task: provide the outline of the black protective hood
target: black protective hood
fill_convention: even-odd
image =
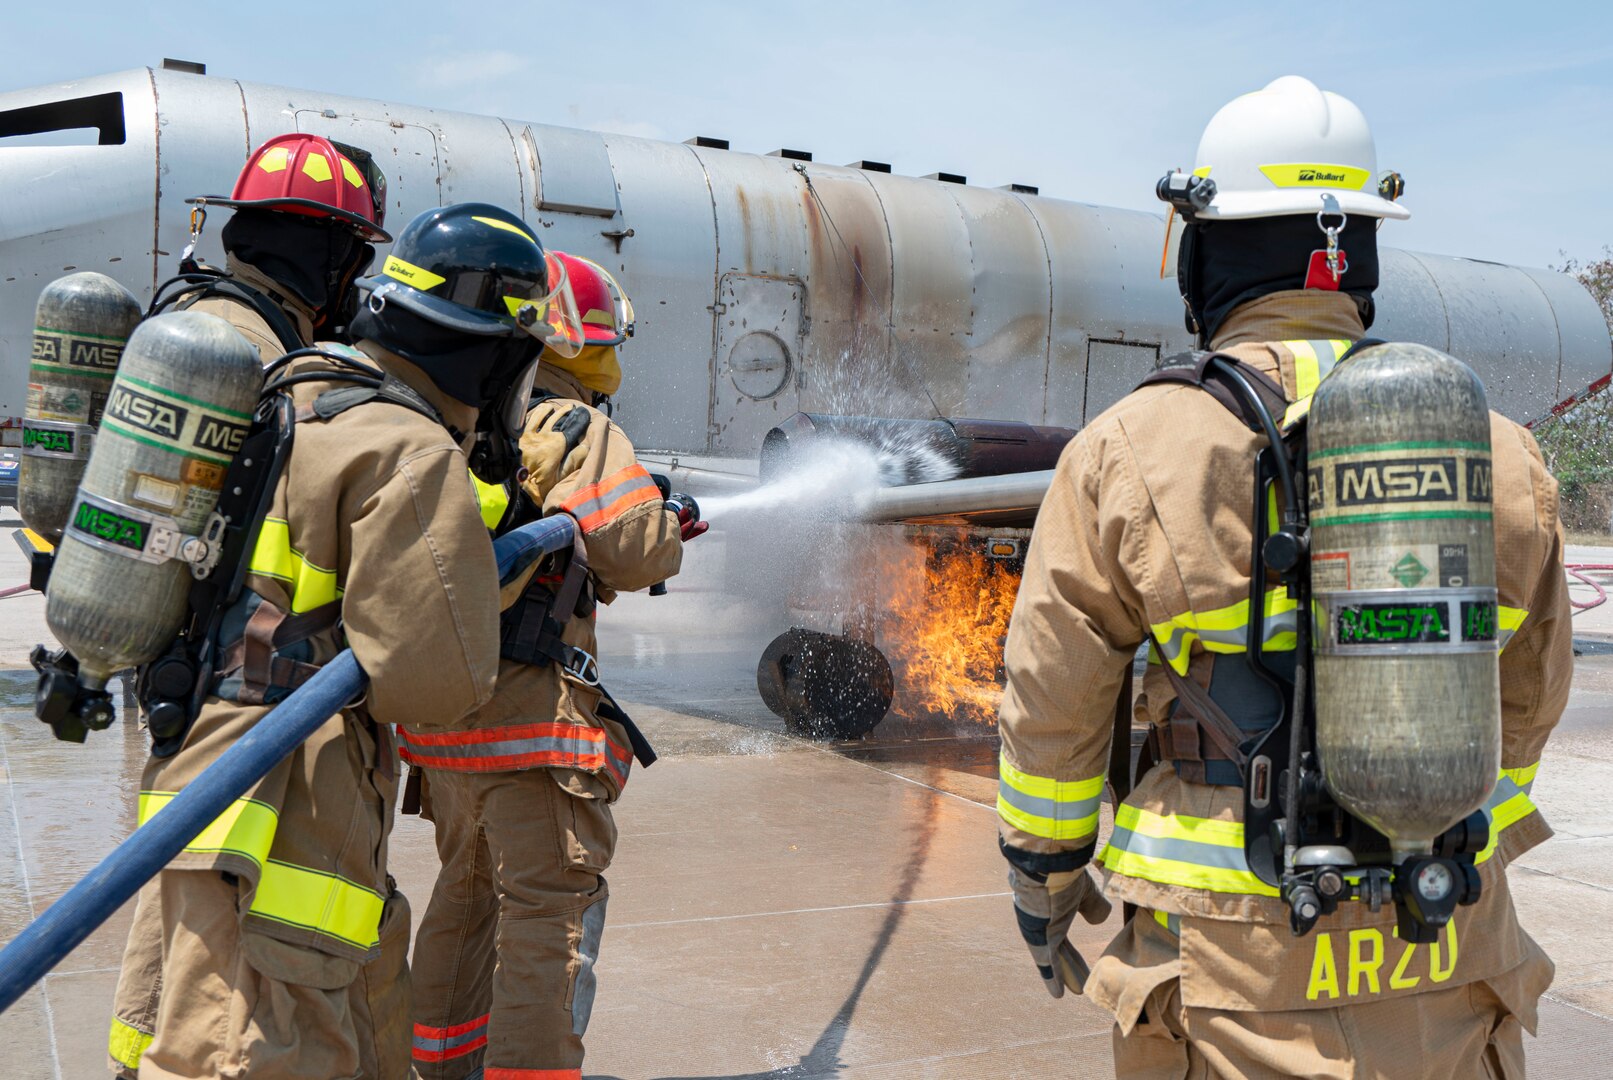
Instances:
[[[327,330],[348,320],[345,308],[353,298],[353,282],[372,262],[375,249],[348,228],[324,219],[276,211],[245,208],[236,210],[220,234],[226,253],[258,270],[316,313],[316,329]]]
[[[369,304],[360,305],[349,330],[354,341],[371,340],[419,367],[442,391],[457,400],[480,410],[492,404],[535,357],[542,344],[525,333],[495,337],[470,335],[440,326],[396,304],[383,304],[378,312]]]
[[[1312,253],[1326,248],[1326,238],[1313,214],[1243,220],[1190,222],[1184,229],[1178,255],[1178,285],[1189,307],[1188,330],[1199,334],[1200,345],[1207,345],[1228,315],[1239,305],[1274,292],[1305,289]],[[1350,218],[1338,240],[1347,262],[1338,290],[1355,298],[1366,328],[1373,322],[1372,294],[1378,285],[1379,267],[1376,239],[1377,219],[1360,215]]]

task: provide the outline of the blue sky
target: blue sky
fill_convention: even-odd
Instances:
[[[1383,242],[1402,247],[1536,265],[1594,256],[1613,241],[1613,6],[1604,2],[1355,4],[998,2],[608,3],[457,5],[418,2],[214,4],[77,0],[71,5],[9,3],[0,48],[0,91],[182,58],[206,61],[211,74],[675,140],[701,134],[730,138],[735,149],[763,152],[783,146],[812,150],[820,162],[882,159],[904,173],[961,172],[978,184],[1035,183],[1049,196],[1153,209],[1153,183],[1167,167],[1189,164],[1202,127],[1220,104],[1281,74],[1300,73],[1357,101],[1375,127],[1380,165],[1405,174],[1413,221],[1385,225]]]

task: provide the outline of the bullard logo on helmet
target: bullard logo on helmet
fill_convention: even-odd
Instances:
[[[1298,178],[1301,182],[1312,183],[1343,183],[1347,181],[1347,177],[1345,173],[1339,171],[1325,170],[1313,168],[1303,168],[1299,171]]]

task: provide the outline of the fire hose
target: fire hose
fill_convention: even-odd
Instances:
[[[1583,602],[1570,598],[1570,603],[1576,613],[1598,607],[1607,602],[1607,595],[1605,586],[1588,575],[1595,573],[1613,573],[1613,564],[1569,564],[1564,567],[1568,575],[1594,591],[1596,598]]]
[[[94,931],[224,811],[358,694],[367,678],[350,649],[343,651],[263,718],[158,813],[138,829],[0,951],[0,1013],[5,1011]],[[501,582],[507,582],[542,557],[571,547],[575,521],[557,514],[516,529],[494,542]]]

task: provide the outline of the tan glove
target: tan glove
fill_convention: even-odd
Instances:
[[[578,448],[589,428],[591,418],[588,410],[576,405],[549,429],[538,431],[527,431],[520,439],[522,463],[530,475],[530,483],[536,487],[536,501],[541,501],[561,478],[568,475],[567,460]]]
[[[1086,868],[1049,874],[1044,878],[1011,866],[1008,879],[1013,893],[1018,924],[1047,990],[1054,999],[1063,997],[1066,987],[1081,994],[1089,971],[1084,960],[1066,938],[1077,912],[1090,924],[1099,924],[1106,920],[1112,907]]]

